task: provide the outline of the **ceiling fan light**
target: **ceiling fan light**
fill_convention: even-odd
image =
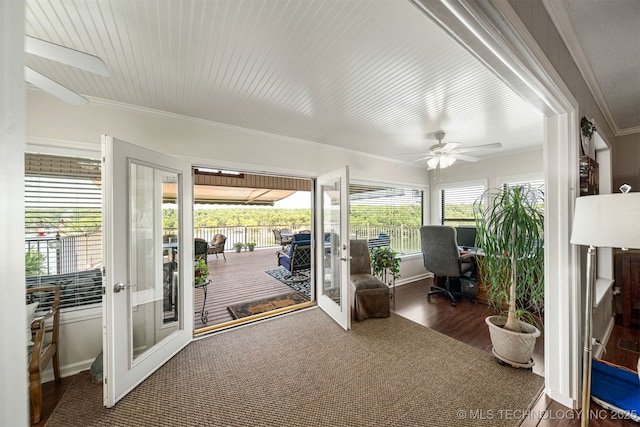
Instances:
[[[433,169],[437,168],[439,161],[439,157],[433,157],[427,161],[427,166],[428,164],[429,169]]]
[[[446,168],[454,164],[456,160],[456,158],[451,156],[442,156],[440,159],[440,168]]]

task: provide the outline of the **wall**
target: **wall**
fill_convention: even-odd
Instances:
[[[567,297],[558,300],[563,302],[563,314],[560,310],[552,309],[547,319],[553,322],[557,320],[559,330],[548,331],[545,335],[545,393],[555,400],[569,407],[578,408],[580,403],[582,344],[583,344],[582,327],[584,317],[585,271],[584,250],[580,250],[580,269],[573,269],[571,264],[566,264],[572,271],[565,289],[569,292],[557,293]],[[583,115],[594,119],[598,133],[607,146],[614,152],[617,139],[611,130],[556,28],[546,8],[550,10],[554,7],[554,0],[507,0],[515,12],[531,34],[542,51],[578,103],[578,111],[574,118],[575,130],[579,130],[579,119]],[[607,336],[611,322],[611,311],[605,308],[612,305],[612,296],[610,285],[599,288],[600,302],[601,308],[593,318],[593,330],[596,335]],[[575,199],[578,193],[571,182],[567,182],[569,193]],[[615,160],[610,169],[613,176],[617,175]],[[567,213],[571,215],[573,211],[574,200],[570,200],[571,207]],[[559,232],[568,233],[571,227],[563,227]],[[554,169],[553,173],[561,173]],[[575,282],[574,278],[578,279],[579,283]]]
[[[617,192],[619,187],[625,182],[632,186],[632,191],[640,191],[640,133],[617,137],[613,146],[612,152],[613,160],[613,191]]]
[[[189,160],[196,165],[239,169],[252,172],[280,173],[303,177],[314,177],[347,164],[350,169],[350,177],[354,180],[425,186],[428,180],[426,169],[411,167],[399,168],[387,160],[317,143],[278,136],[130,106],[95,100],[82,107],[72,107],[36,89],[29,89],[27,93],[27,142],[32,146],[74,147],[76,154],[98,153],[100,149],[100,136],[105,133],[126,141]],[[65,313],[61,320],[61,364],[64,377],[88,368],[101,350],[101,312],[84,309],[81,314]],[[409,256],[401,264],[400,285],[426,275],[421,256]],[[52,379],[52,372],[45,372],[45,378]]]

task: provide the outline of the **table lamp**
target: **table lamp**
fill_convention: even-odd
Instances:
[[[582,415],[581,426],[588,427],[591,393],[592,337],[593,290],[595,279],[595,256],[597,247],[621,248],[625,249],[634,248],[640,248],[640,193],[628,193],[630,187],[625,184],[620,188],[624,193],[587,196],[580,197],[576,201],[571,240],[572,244],[589,246],[587,256],[585,307],[584,342],[583,365],[582,404]]]

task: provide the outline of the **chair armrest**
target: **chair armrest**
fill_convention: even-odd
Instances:
[[[36,332],[39,329],[44,329],[46,320],[53,317],[56,313],[54,310],[50,309],[48,312],[41,316],[34,318],[31,323],[31,328],[32,332]]]
[[[279,258],[283,256],[287,257],[288,258],[290,257],[287,251],[282,250],[278,250],[276,253],[277,257]]]
[[[58,313],[51,308],[48,312],[43,315],[33,319],[31,323],[31,330],[33,337],[33,344],[31,348],[29,363],[29,371],[34,372],[40,369],[40,363],[42,356],[42,351],[44,347],[45,334],[49,332],[53,332],[53,327],[46,328],[46,320],[54,317]]]

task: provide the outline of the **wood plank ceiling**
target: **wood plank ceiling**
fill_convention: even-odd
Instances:
[[[27,0],[26,34],[103,57],[111,71],[111,77],[102,77],[27,54],[27,64],[71,89],[88,96],[346,148],[403,162],[412,160],[401,153],[420,153],[435,142],[434,132],[442,128],[446,133],[445,142],[458,142],[467,145],[502,142],[502,153],[542,145],[542,116],[518,96],[407,0],[377,0],[343,1],[324,0],[144,1]]]

